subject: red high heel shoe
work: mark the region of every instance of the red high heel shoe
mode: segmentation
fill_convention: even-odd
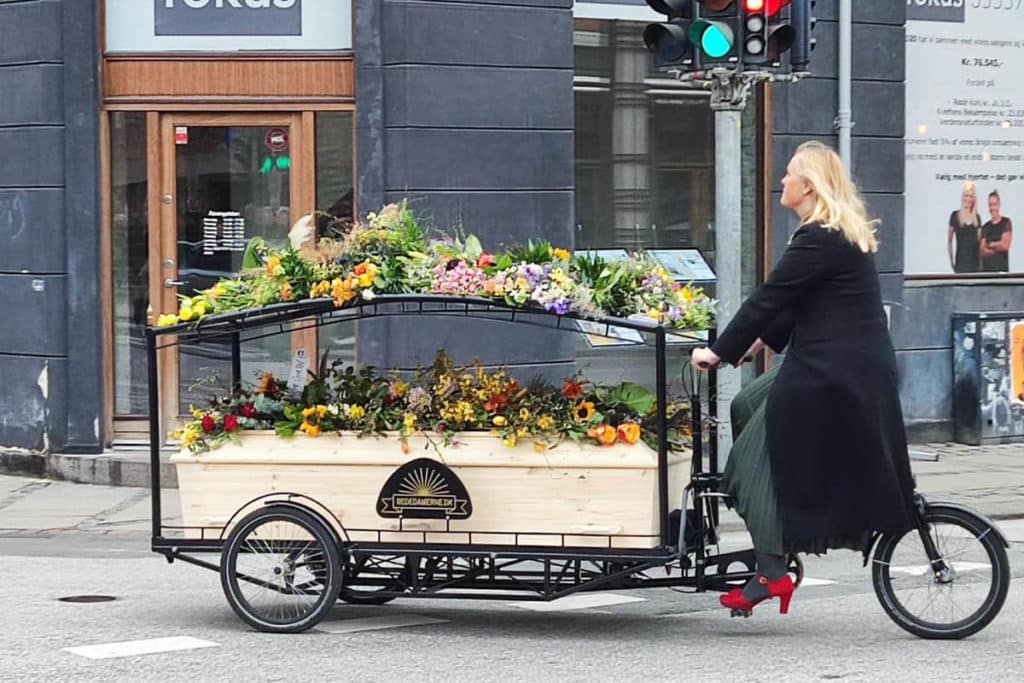
[[[757,579],[768,591],[768,595],[755,601],[749,601],[742,596],[742,588],[735,588],[720,597],[720,602],[723,606],[732,610],[735,617],[738,612],[748,617],[755,606],[768,599],[778,597],[780,601],[780,614],[787,614],[795,586],[790,576],[786,575],[777,580],[772,581],[758,574]]]

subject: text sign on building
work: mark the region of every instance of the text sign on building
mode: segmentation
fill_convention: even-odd
[[[966,0],[907,0],[907,19],[918,21],[934,21],[964,23],[965,19],[965,8]],[[1011,0],[1007,0],[1006,4],[1010,4]],[[991,5],[990,0],[985,1]]]
[[[154,0],[155,36],[302,36],[302,0]]]
[[[300,51],[302,52],[352,50],[352,0],[104,0],[106,53],[249,52]]]

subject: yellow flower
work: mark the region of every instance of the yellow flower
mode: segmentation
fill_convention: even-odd
[[[157,322],[157,326],[167,326],[177,324],[179,320],[177,315],[169,314],[161,314],[158,318]]]
[[[493,424],[498,427],[503,427],[507,425],[507,419],[503,416],[500,415],[493,418]]]
[[[553,429],[555,424],[553,418],[545,415],[538,418],[537,423],[538,428],[542,430],[547,431]]]
[[[206,305],[204,301],[198,301],[193,305],[193,309],[195,313],[197,318],[203,317],[206,313]]]
[[[276,256],[272,256],[268,258],[266,265],[266,272],[269,277],[275,277],[283,274],[283,269],[280,257]]]
[[[181,442],[183,446],[190,447],[197,443],[201,435],[195,430],[191,428],[186,428],[181,434]]]
[[[183,304],[178,313],[178,317],[181,321],[186,322],[192,320],[194,316],[194,313],[190,303],[188,304]]]
[[[302,414],[303,418],[308,418],[312,416],[317,410],[313,407],[309,407],[302,410]]]
[[[318,418],[323,418],[327,414],[328,410],[327,406],[322,404],[315,406],[315,411]]]
[[[516,430],[516,436],[519,438],[524,438],[528,435],[528,431],[524,428],[521,427]]]
[[[692,303],[694,301],[695,297],[693,290],[689,287],[684,287],[681,292],[682,297],[684,301],[688,303]]]
[[[525,407],[520,409],[519,414],[519,420],[522,422],[529,420],[531,415],[529,410]]]
[[[320,434],[320,426],[312,424],[307,422],[303,422],[300,426],[300,430],[307,434],[308,436],[313,437],[318,437]]]
[[[221,283],[217,283],[212,289],[212,293],[214,297],[222,296],[227,293],[227,288]]]
[[[556,248],[552,250],[552,255],[555,259],[563,261],[567,261],[571,258],[571,254],[568,250],[561,248]]]
[[[331,283],[326,280],[322,280],[316,283],[311,287],[310,294],[310,298],[321,298],[330,294],[331,290]]]
[[[515,447],[517,443],[517,439],[516,435],[510,435],[503,439],[503,444],[507,447],[511,448]]]
[[[403,397],[407,394],[409,387],[408,383],[399,380],[393,383],[393,388],[394,394],[399,398]]]
[[[657,309],[651,309],[648,313],[648,317],[660,322],[662,318],[662,312]]]
[[[579,403],[574,407],[573,412],[574,419],[578,422],[589,422],[595,413],[595,406],[593,402],[585,401]]]
[[[533,447],[536,452],[541,453],[546,452],[547,448],[544,443],[536,441],[533,442]]]
[[[368,273],[364,273],[363,275],[358,276],[358,281],[359,285],[363,288],[369,288],[373,283],[373,276]]]
[[[411,413],[405,413],[403,421],[404,425],[407,430],[412,430],[415,428],[416,418],[415,414]]]
[[[357,405],[353,405],[355,406],[350,406],[347,412],[348,417],[353,420],[357,420],[365,417],[366,412],[364,407]]]

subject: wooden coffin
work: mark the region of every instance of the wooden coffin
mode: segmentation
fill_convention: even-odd
[[[247,503],[266,494],[296,493],[314,500],[332,513],[342,534],[353,541],[648,548],[659,545],[657,453],[644,444],[578,445],[568,441],[539,453],[529,440],[511,449],[491,434],[459,434],[457,446],[445,447],[437,436],[433,446],[422,436],[409,438],[409,453],[404,453],[397,438],[358,437],[353,434],[282,438],[268,432],[245,432],[240,440],[198,455],[182,451],[171,458],[177,469],[183,521],[189,537],[197,537],[204,526],[206,538],[214,538]],[[678,508],[690,471],[690,453],[676,451],[669,456],[670,509]]]

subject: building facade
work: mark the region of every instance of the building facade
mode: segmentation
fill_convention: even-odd
[[[580,249],[697,248],[714,262],[714,136],[706,93],[689,89],[653,70],[639,34],[653,16],[642,0],[436,0],[294,0],[244,1],[30,0],[0,4],[0,87],[0,137],[9,153],[0,168],[0,225],[6,238],[0,270],[0,295],[14,323],[0,328],[1,447],[8,461],[48,452],[96,452],[145,439],[146,373],[142,336],[145,325],[188,293],[238,269],[248,238],[282,241],[297,217],[317,211],[345,221],[401,198],[433,225],[474,232],[488,245],[514,244],[536,236]],[[952,312],[971,308],[1024,309],[1018,281],[908,278],[905,271],[906,6],[890,0],[860,0],[854,4],[853,169],[873,213],[883,220],[879,268],[900,360],[903,399],[910,435],[935,439],[952,434]],[[746,286],[753,286],[783,249],[796,224],[778,205],[778,182],[792,149],[808,137],[836,143],[838,1],[818,0],[813,76],[794,84],[772,83],[756,93],[744,119],[744,253]],[[251,349],[244,368],[287,372],[294,348],[319,349],[386,367],[410,362],[439,347],[557,375],[583,361],[598,373],[649,374],[646,363],[621,350],[598,353],[564,337],[517,336],[479,322],[472,331],[376,320],[357,329],[327,329]],[[202,377],[217,375],[225,361],[217,348],[183,348],[161,358],[164,415],[176,414],[202,394]]]

